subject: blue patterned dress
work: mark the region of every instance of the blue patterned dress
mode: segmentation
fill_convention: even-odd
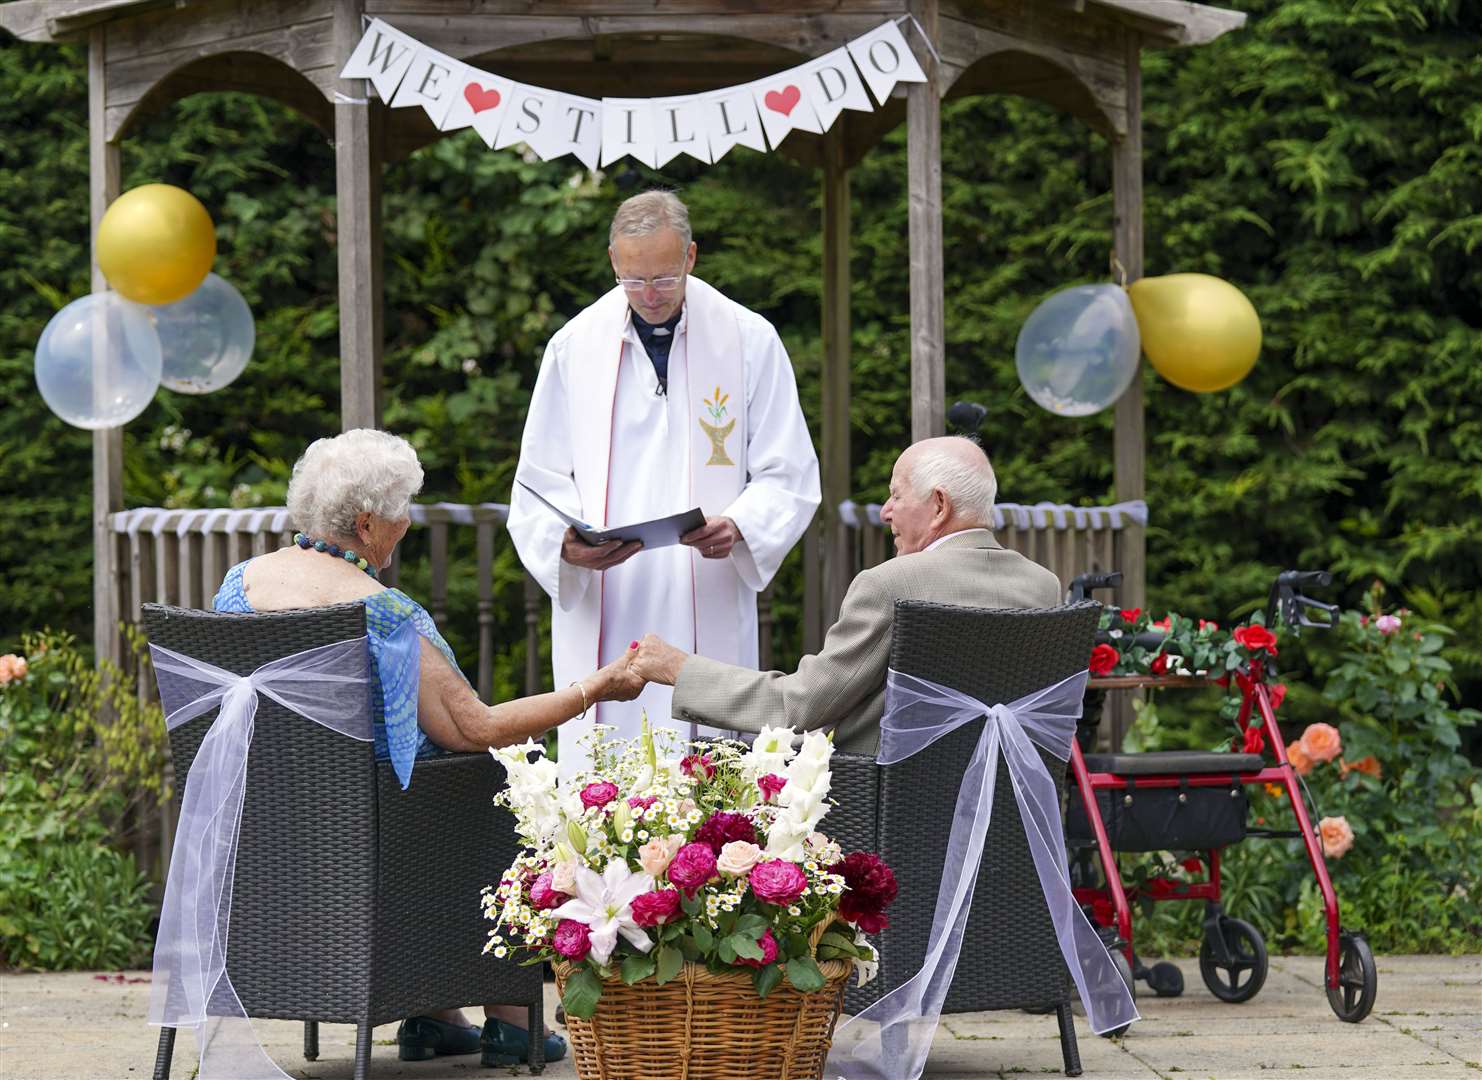
[[[420,638],[427,638],[462,676],[453,652],[426,611],[399,589],[386,589],[363,598],[370,654],[377,677],[372,680],[372,703],[374,711],[374,748],[376,758],[390,761],[404,789],[409,786],[415,759],[445,753],[429,740],[417,722],[420,675]],[[253,613],[242,582],[245,561],[229,569],[213,601],[217,612]]]

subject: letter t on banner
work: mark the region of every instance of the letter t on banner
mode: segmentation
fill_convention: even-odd
[[[379,19],[374,19],[339,75],[341,79],[366,78],[371,80],[379,97],[384,101],[390,102],[399,84],[421,47],[416,40],[402,33]]]
[[[883,24],[875,30],[850,42],[846,46],[877,102],[883,105],[898,82],[926,83],[926,76],[903,37],[896,23],[892,21]]]

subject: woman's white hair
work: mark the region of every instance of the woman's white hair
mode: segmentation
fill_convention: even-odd
[[[290,518],[296,528],[314,537],[355,538],[357,516],[364,511],[386,520],[397,520],[407,515],[411,500],[421,489],[425,475],[413,447],[402,437],[374,429],[355,429],[313,442],[294,465],[286,500]]]
[[[609,246],[613,245],[618,237],[637,237],[651,235],[665,228],[674,229],[680,237],[682,249],[687,252],[692,239],[688,210],[683,202],[671,192],[660,190],[651,190],[628,198],[618,208],[611,223],[609,235]]]
[[[986,454],[974,440],[959,436],[933,440],[932,444],[919,448],[911,465],[910,479],[917,498],[927,499],[934,490],[940,489],[946,494],[956,515],[979,527],[992,527],[992,512],[997,489],[996,478]]]

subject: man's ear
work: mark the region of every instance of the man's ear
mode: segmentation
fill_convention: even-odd
[[[691,241],[688,250],[686,262],[685,272],[688,273],[692,271],[697,259],[697,242]]]
[[[934,505],[933,521],[939,521],[944,522],[950,519],[952,512],[950,500],[943,490],[939,488],[933,490],[932,494]]]

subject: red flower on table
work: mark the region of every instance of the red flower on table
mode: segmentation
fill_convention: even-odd
[[[634,921],[638,926],[647,927],[662,925],[677,917],[681,911],[680,895],[677,889],[668,888],[654,890],[641,894],[632,901],[632,909]]]
[[[1122,609],[1121,614],[1125,623],[1130,625],[1136,622],[1142,612],[1142,608],[1132,608],[1128,609]]]
[[[719,855],[725,844],[735,841],[755,843],[757,839],[754,825],[745,815],[732,812],[721,811],[713,814],[702,824],[693,837],[694,842],[708,844],[715,855]]]
[[[1089,665],[1090,673],[1095,676],[1103,676],[1111,672],[1121,657],[1115,647],[1108,644],[1098,644],[1093,649],[1090,656]]]
[[[573,962],[583,960],[590,950],[590,931],[586,925],[571,919],[564,919],[559,923],[552,940],[552,948],[563,957]]]
[[[1232,634],[1235,641],[1244,648],[1252,652],[1264,651],[1273,656],[1277,655],[1276,636],[1269,630],[1263,626],[1256,624],[1238,627]]]
[[[1151,662],[1149,668],[1150,673],[1154,675],[1159,675],[1166,674],[1169,666],[1169,656],[1165,653],[1160,653]]]
[[[854,852],[829,868],[829,872],[844,875],[846,889],[840,899],[839,913],[844,919],[868,933],[876,933],[888,927],[889,921],[884,909],[896,898],[898,885],[892,871],[874,853]]]
[[[693,778],[707,780],[713,778],[716,770],[709,756],[701,754],[693,754],[682,758],[680,763],[681,771]]]

